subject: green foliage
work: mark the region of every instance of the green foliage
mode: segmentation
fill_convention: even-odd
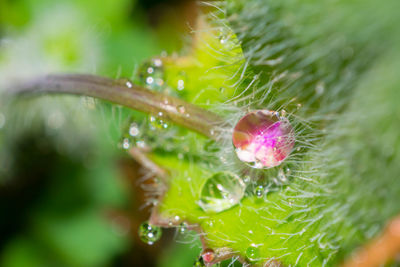
[[[224,31],[228,21],[241,43],[245,63],[238,59],[236,67],[243,74],[235,76],[233,71],[229,76],[234,77],[235,90],[227,93],[229,100],[208,107],[225,116],[228,122],[233,123],[248,109],[266,108],[272,110],[285,110],[296,131],[297,145],[290,159],[282,165],[282,170],[290,167],[287,184],[278,183],[274,171],[254,171],[237,161],[231,148],[229,133],[220,137],[220,143],[215,145],[216,152],[210,152],[197,136],[187,135],[182,139],[188,145],[184,155],[159,153],[151,158],[172,172],[168,190],[158,208],[163,217],[172,218],[177,215],[182,219],[201,226],[207,246],[216,249],[226,247],[245,258],[248,247],[255,243],[260,252],[259,263],[277,259],[286,265],[306,266],[310,264],[321,266],[338,264],[356,248],[379,233],[386,221],[400,212],[398,205],[400,189],[397,179],[400,170],[394,165],[399,154],[398,140],[393,120],[399,113],[399,108],[393,99],[399,99],[396,89],[400,84],[394,73],[398,67],[397,54],[392,49],[398,45],[397,31],[392,26],[397,17],[394,13],[396,1],[389,1],[383,6],[367,1],[338,1],[334,3],[326,1],[231,1],[227,3],[228,20],[213,21]],[[243,177],[245,172],[250,172],[253,180],[240,204],[221,213],[207,213],[198,206],[202,184],[214,173],[225,170],[235,172]],[[208,72],[185,70],[189,80],[207,79]],[[267,186],[267,194],[261,201],[252,191],[259,183]],[[224,66],[212,61],[213,54],[203,54],[204,62],[210,62],[209,70]],[[188,90],[198,94],[206,89],[199,83],[188,85]],[[213,90],[223,85],[224,78],[212,83]],[[218,52],[222,55],[231,48],[222,46]],[[198,146],[191,146],[191,138],[195,138]],[[200,101],[196,102],[207,107],[206,99]],[[218,37],[213,31],[209,31],[210,36]]]
[[[200,226],[204,244],[218,252],[222,247],[257,265],[277,259],[286,266],[331,266],[339,264],[357,248],[378,234],[389,219],[400,212],[399,201],[400,190],[398,165],[400,148],[396,119],[400,118],[400,109],[398,104],[400,80],[396,72],[400,67],[398,28],[398,0],[386,0],[383,5],[371,0],[327,1],[232,0],[226,2],[207,4],[213,6],[213,11],[203,17],[186,54],[158,57],[162,62],[159,87],[153,89],[178,97],[220,114],[227,122],[214,141],[182,128],[164,122],[162,114],[156,118],[101,103],[100,109],[109,127],[89,136],[105,136],[107,131],[113,142],[126,138],[130,145],[151,150],[148,157],[168,171],[167,192],[162,185],[151,196],[163,195],[154,209],[163,220],[180,223],[185,220],[192,226]],[[44,246],[52,246],[64,263],[77,266],[97,266],[122,247],[124,242],[109,234],[95,213],[100,205],[118,204],[123,190],[104,178],[112,175],[112,166],[103,165],[108,159],[99,155],[98,161],[91,174],[83,180],[90,183],[95,175],[103,182],[78,196],[93,194],[85,215],[77,213],[62,227],[57,227],[60,217],[50,208],[33,216],[32,235],[41,237]],[[45,55],[60,63],[56,70],[87,69],[90,63],[100,64],[99,73],[112,74],[120,63],[123,76],[131,76],[132,64],[126,54],[138,33],[145,40],[128,54],[137,61],[159,52],[152,35],[135,28],[133,35],[128,33],[129,26],[122,15],[128,2],[101,11],[106,19],[115,26],[108,37],[100,41],[78,34],[79,22],[58,35],[47,36],[45,31],[39,38]],[[231,130],[239,119],[247,112],[256,109],[266,109],[278,111],[286,116],[295,129],[296,143],[291,155],[282,165],[268,170],[254,170],[238,160],[232,147]],[[239,204],[221,212],[206,212],[198,205],[202,187],[208,178],[226,170],[246,180],[249,176],[245,195]],[[33,247],[31,238],[18,238],[9,245],[4,261],[14,265],[13,255],[23,255],[21,261],[41,262],[39,248]],[[146,79],[149,65],[145,63],[137,71],[133,81],[151,87]],[[23,27],[23,20],[12,12],[9,19],[18,27]],[[84,53],[87,46],[100,48],[93,58]],[[77,254],[76,242],[85,244],[86,254]],[[79,125],[66,130],[69,136],[86,127]],[[6,62],[12,62],[17,52],[4,53]],[[266,190],[261,198],[253,191],[261,185]],[[68,190],[54,191],[46,196],[70,194]],[[132,123],[138,126],[138,134],[128,134]],[[81,233],[82,240],[70,239],[70,233]],[[61,132],[55,142],[69,142]],[[87,0],[81,7],[94,7],[95,3]],[[88,23],[94,23],[96,16],[88,16]],[[33,12],[29,17],[46,20]],[[60,47],[65,53],[61,56],[56,52]],[[105,155],[113,154],[103,146]],[[78,124],[94,119],[90,116]],[[81,36],[76,40],[71,40],[71,36]],[[46,108],[52,105],[43,101]],[[247,258],[256,253],[257,258]],[[10,136],[1,140],[13,140]]]

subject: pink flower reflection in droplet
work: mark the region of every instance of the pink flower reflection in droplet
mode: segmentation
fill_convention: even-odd
[[[249,163],[250,166],[256,168],[269,168],[280,165],[282,161],[286,159],[291,152],[293,148],[295,140],[293,129],[288,120],[279,116],[278,112],[266,110],[256,110],[247,114],[239,120],[234,129],[232,138],[236,153],[239,159],[244,162]]]

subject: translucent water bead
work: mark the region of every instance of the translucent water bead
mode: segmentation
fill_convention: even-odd
[[[148,222],[145,222],[140,225],[138,232],[140,238],[143,242],[148,244],[151,245],[153,244],[160,239],[162,232],[161,228],[157,226],[149,224]]]
[[[277,166],[288,157],[292,150],[295,142],[295,136],[293,128],[287,119],[283,117],[280,117],[278,112],[266,110],[255,110],[242,117],[236,125],[234,129],[232,138],[236,153],[239,159],[244,162],[248,163],[251,167],[260,169],[263,168],[269,168]]]
[[[204,211],[209,212],[220,212],[230,208],[238,203],[243,198],[245,190],[245,184],[241,178],[232,173],[226,172],[220,172],[213,175],[207,179],[201,190],[200,197],[198,204]]]

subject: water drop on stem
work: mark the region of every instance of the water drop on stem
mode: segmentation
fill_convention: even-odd
[[[157,226],[152,225],[147,222],[145,222],[140,225],[138,232],[140,238],[143,242],[148,244],[151,245],[153,244],[160,239],[162,232],[161,228]]]
[[[248,260],[252,262],[257,261],[259,259],[260,255],[259,249],[256,245],[252,244],[247,248],[245,253]]]

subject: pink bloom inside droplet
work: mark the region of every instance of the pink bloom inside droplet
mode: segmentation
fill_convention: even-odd
[[[293,148],[295,140],[293,129],[288,120],[279,116],[277,112],[266,110],[256,110],[247,114],[239,120],[234,129],[232,138],[238,158],[242,161],[248,163],[255,168],[269,168],[280,165],[282,161],[286,159]]]

